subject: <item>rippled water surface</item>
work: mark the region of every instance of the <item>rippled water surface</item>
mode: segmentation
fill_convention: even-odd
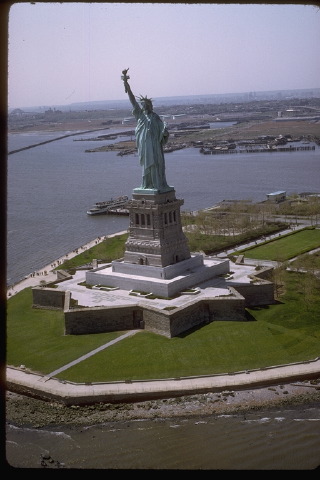
[[[8,427],[7,442],[7,458],[11,466],[41,468],[40,462],[42,453],[49,452],[53,460],[64,464],[64,468],[83,469],[167,469],[210,470],[315,470],[320,464],[320,411],[317,407],[304,410],[298,409],[259,412],[241,415],[212,416],[194,419],[156,420],[148,420],[114,423],[73,429],[67,428],[59,429],[23,430],[12,426]]]

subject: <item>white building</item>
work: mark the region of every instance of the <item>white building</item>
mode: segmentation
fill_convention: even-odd
[[[278,191],[276,192],[272,192],[274,193],[267,194],[267,199],[270,201],[274,203],[278,203],[284,201],[286,198],[286,191]]]

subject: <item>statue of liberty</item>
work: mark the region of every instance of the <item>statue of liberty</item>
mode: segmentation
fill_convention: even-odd
[[[137,125],[135,130],[136,140],[140,164],[143,168],[141,189],[151,189],[160,192],[168,191],[174,188],[167,185],[165,173],[165,163],[163,150],[163,146],[167,143],[169,135],[166,125],[157,114],[153,112],[153,108],[152,99],[141,96],[138,99],[141,104],[141,107],[132,92],[128,82],[129,76],[127,76],[128,69],[122,71],[122,79],[124,83],[125,90],[133,107],[133,114],[137,121]]]

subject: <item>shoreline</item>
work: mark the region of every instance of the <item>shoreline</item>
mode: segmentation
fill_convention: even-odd
[[[7,299],[28,287],[32,286],[37,286],[40,282],[42,277],[48,283],[56,280],[57,275],[54,269],[60,264],[67,260],[73,258],[83,251],[89,249],[98,244],[104,241],[109,238],[127,233],[127,230],[108,235],[98,237],[92,240],[81,246],[74,249],[73,251],[63,255],[49,264],[31,273],[24,278],[12,285],[7,285]]]
[[[70,427],[77,427],[101,424],[111,422],[120,422],[140,420],[171,419],[243,414],[263,410],[285,408],[311,408],[319,406],[320,398],[320,378],[316,380],[298,382],[241,390],[228,390],[203,394],[196,394],[157,400],[151,400],[117,404],[103,403],[82,406],[74,405],[68,406],[52,401],[46,401],[7,391],[6,398],[6,425],[24,427],[41,428],[49,426]]]

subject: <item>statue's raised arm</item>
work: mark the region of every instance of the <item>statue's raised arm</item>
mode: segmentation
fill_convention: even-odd
[[[153,112],[153,106],[151,98],[140,96],[139,98],[140,106],[136,98],[132,92],[128,82],[129,76],[127,75],[128,69],[124,69],[121,77],[124,83],[125,90],[133,107],[132,113],[137,121],[137,125],[135,131],[137,147],[141,166],[143,167],[142,184],[140,188],[144,190],[150,190],[159,192],[163,192],[174,189],[169,187],[166,181],[165,172],[165,164],[163,150],[163,146],[167,142],[169,135],[166,125],[159,116]]]
[[[129,68],[122,71],[122,77],[121,77],[124,83],[125,89],[125,91],[128,95],[129,99],[131,103],[134,108],[138,106],[138,104],[134,95],[131,90],[130,86],[127,80],[131,78],[127,75]]]

